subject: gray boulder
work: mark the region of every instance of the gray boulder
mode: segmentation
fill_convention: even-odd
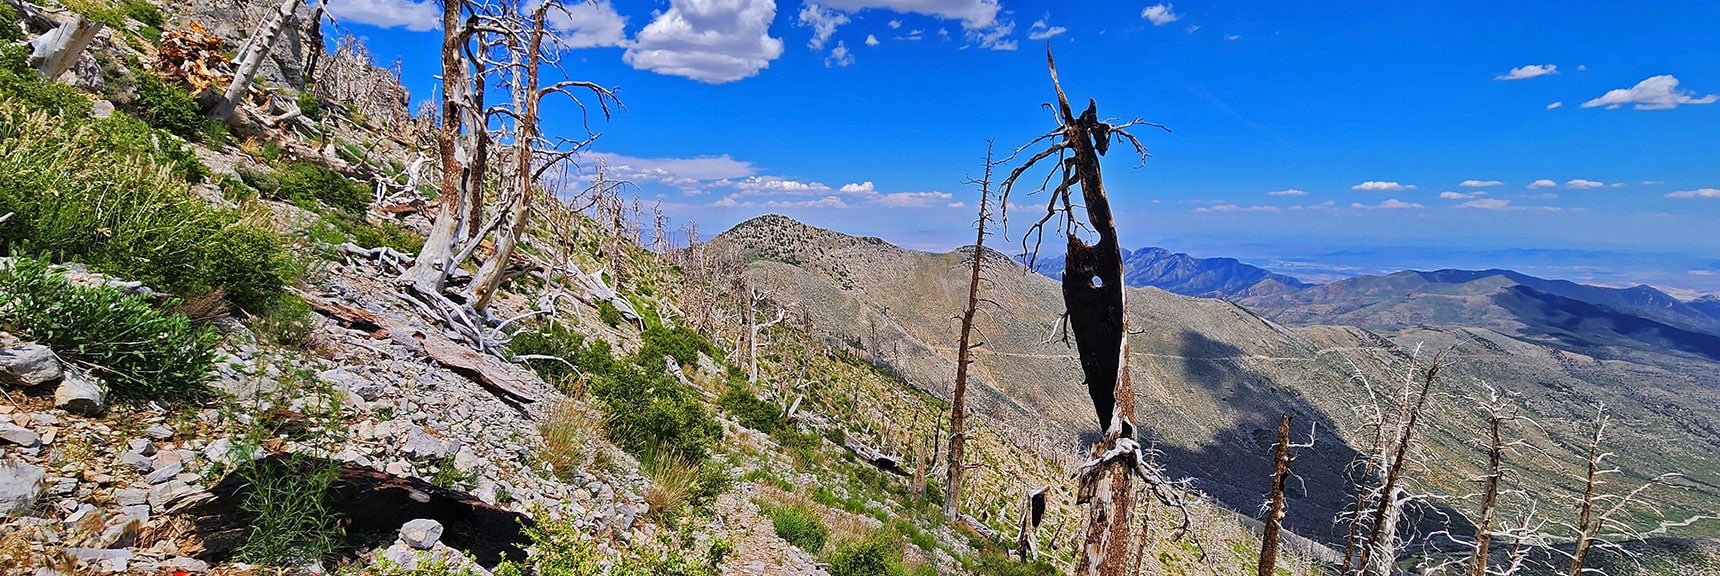
[[[55,402],[56,406],[69,412],[87,415],[100,414],[105,408],[106,390],[97,379],[85,375],[75,370],[65,372],[64,377],[55,391]]]
[[[45,346],[31,343],[12,347],[0,350],[0,383],[8,387],[35,387],[48,385],[60,380],[63,375],[61,363],[52,350]]]
[[[28,429],[14,425],[8,422],[0,422],[0,439],[27,448],[38,446],[40,443],[40,437],[35,433]]]
[[[427,550],[433,547],[439,540],[444,530],[442,525],[434,519],[415,519],[404,524],[399,531],[400,540],[413,548],[421,550]]]
[[[34,503],[41,493],[47,477],[43,469],[33,465],[12,461],[0,461],[0,518],[8,517],[25,509]]]

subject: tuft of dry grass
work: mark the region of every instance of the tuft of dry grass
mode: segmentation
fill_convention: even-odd
[[[642,471],[651,482],[643,496],[649,507],[648,513],[657,518],[671,517],[688,502],[698,481],[699,466],[674,452],[662,451],[648,459]]]
[[[542,440],[537,449],[538,459],[549,465],[552,475],[564,481],[570,480],[581,470],[590,467],[598,457],[601,449],[602,419],[597,413],[571,400],[563,400],[553,406],[548,417],[538,428]]]

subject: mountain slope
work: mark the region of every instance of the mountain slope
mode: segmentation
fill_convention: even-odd
[[[1633,479],[1668,470],[1685,471],[1708,489],[1664,495],[1665,501],[1710,510],[1720,501],[1712,487],[1720,484],[1720,421],[1715,364],[1691,360],[1677,371],[1623,360],[1600,360],[1551,349],[1493,330],[1436,328],[1390,338],[1363,329],[1338,327],[1288,329],[1227,301],[1182,297],[1155,288],[1128,290],[1131,357],[1141,429],[1165,454],[1162,460],[1175,472],[1197,478],[1199,487],[1234,509],[1253,511],[1266,487],[1271,429],[1282,412],[1296,415],[1298,432],[1315,425],[1319,442],[1297,460],[1308,489],[1291,500],[1289,525],[1302,533],[1331,540],[1337,537],[1331,515],[1345,503],[1341,470],[1364,444],[1358,413],[1369,397],[1352,379],[1357,370],[1376,383],[1393,381],[1419,343],[1462,342],[1461,360],[1440,393],[1461,400],[1483,380],[1521,391],[1545,430],[1524,432],[1552,458],[1523,464],[1531,482],[1547,490],[1563,482],[1564,464],[1580,459],[1572,450],[1598,399],[1631,418],[1632,429],[1619,432],[1620,464]],[[946,397],[954,369],[954,325],[950,320],[966,291],[965,278],[954,272],[973,249],[933,255],[815,228],[778,216],[766,216],[742,223],[711,241],[710,248],[731,252],[748,263],[747,275],[776,302],[803,313],[826,342],[850,349],[931,394]],[[1083,448],[1077,437],[1095,427],[1073,350],[1051,336],[1062,307],[1059,285],[998,253],[986,252],[987,297],[997,302],[978,321],[985,344],[978,349],[970,398],[981,417],[1005,422],[1066,451]],[[1471,402],[1447,402],[1434,412],[1426,451],[1440,463],[1427,481],[1461,494],[1480,459],[1466,434],[1480,419]],[[1709,366],[1706,379],[1694,367]]]

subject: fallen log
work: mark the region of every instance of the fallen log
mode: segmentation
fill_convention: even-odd
[[[340,463],[338,476],[323,496],[328,509],[338,513],[345,532],[347,550],[358,550],[387,544],[405,522],[423,518],[435,520],[445,528],[440,542],[473,555],[483,567],[492,568],[502,560],[524,560],[529,541],[522,528],[531,524],[530,517],[485,503],[469,494],[439,487],[417,478],[400,477],[357,464]],[[239,473],[229,474],[208,491],[215,496],[182,512],[195,527],[197,556],[207,561],[225,561],[242,541],[248,529],[241,505],[254,489]],[[280,476],[308,474],[317,467],[334,465],[333,461],[301,455],[294,457],[276,454],[249,465],[265,467],[265,474]]]
[[[461,345],[440,334],[423,330],[405,323],[364,309],[342,304],[317,296],[300,292],[300,296],[314,309],[345,327],[361,331],[374,338],[389,338],[416,353],[430,359],[478,384],[505,402],[515,406],[542,401],[545,393],[529,374],[519,367]]]

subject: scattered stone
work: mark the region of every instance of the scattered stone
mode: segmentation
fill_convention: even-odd
[[[144,435],[154,440],[167,440],[172,438],[173,434],[172,430],[163,425],[157,424],[144,430]]]
[[[209,571],[209,564],[204,561],[192,558],[180,556],[172,558],[159,563],[158,567],[173,571],[183,571],[193,573],[203,573]]]
[[[118,573],[126,571],[133,554],[129,550],[119,549],[73,548],[69,548],[64,551],[77,560],[80,565],[93,565],[100,571],[106,573]]]
[[[57,426],[60,422],[59,418],[51,414],[43,413],[35,413],[29,415],[29,419],[32,424],[38,426]]]
[[[154,469],[154,459],[134,451],[127,451],[122,454],[119,459],[121,464],[129,466],[139,474],[146,474]]]
[[[0,461],[0,517],[6,517],[25,509],[36,501],[47,478],[43,468],[24,463],[11,461]]]
[[[63,375],[61,363],[52,350],[39,344],[24,344],[0,350],[0,383],[8,387],[23,387],[28,388],[48,385],[60,380]]]
[[[156,448],[153,442],[147,439],[141,438],[135,438],[128,441],[128,447],[133,451],[145,456],[153,456],[156,452]]]
[[[56,406],[69,412],[86,415],[100,414],[105,408],[106,390],[97,379],[80,373],[76,370],[66,371],[54,393]]]
[[[93,102],[91,111],[92,115],[95,119],[105,119],[111,116],[115,111],[115,107],[113,103],[104,99],[98,99]]]
[[[199,504],[213,499],[214,495],[198,487],[181,480],[177,479],[149,488],[148,503],[153,511],[157,513],[170,513],[179,509]]]
[[[222,438],[214,441],[204,448],[203,453],[206,458],[212,462],[227,464],[231,463],[230,459],[233,455],[234,449],[234,445],[230,439]]]
[[[408,434],[403,449],[409,456],[418,459],[432,459],[445,458],[455,453],[462,446],[459,440],[434,437],[421,428],[414,426]]]
[[[25,428],[10,423],[0,422],[0,439],[27,448],[35,447],[40,445],[41,441],[40,437],[35,433]]]
[[[183,466],[177,462],[157,469],[146,476],[144,480],[147,484],[154,485],[164,483],[174,479],[179,474],[183,471]]]
[[[443,532],[443,527],[439,522],[429,519],[415,519],[404,524],[399,531],[399,538],[408,545],[419,550],[428,550],[438,542]]]

